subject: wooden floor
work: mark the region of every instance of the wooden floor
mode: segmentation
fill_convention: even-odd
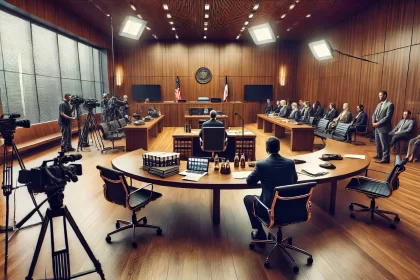
[[[150,204],[140,212],[148,217],[148,222],[162,227],[164,236],[156,236],[155,231],[146,229],[137,231],[138,249],[131,249],[131,231],[113,235],[113,244],[106,244],[105,237],[107,232],[114,230],[116,218],[130,219],[130,211],[105,201],[102,192],[102,183],[95,167],[99,164],[109,167],[111,160],[122,152],[104,155],[94,149],[89,152],[83,152],[83,174],[77,183],[68,183],[65,192],[65,202],[103,268],[107,279],[236,279],[240,280],[253,279],[420,279],[420,164],[409,163],[406,171],[401,177],[401,187],[389,200],[379,200],[378,207],[399,212],[401,220],[397,230],[391,230],[382,219],[370,221],[366,215],[358,215],[356,220],[349,218],[348,203],[356,201],[368,204],[366,196],[344,190],[347,181],[340,181],[337,200],[336,216],[330,216],[316,204],[313,208],[313,215],[309,222],[284,227],[284,234],[293,236],[294,244],[313,253],[314,262],[311,267],[306,266],[306,258],[302,255],[293,253],[301,269],[298,275],[293,274],[291,261],[279,250],[272,257],[272,268],[268,270],[263,267],[265,256],[270,248],[252,251],[248,248],[251,228],[243,203],[243,197],[247,194],[258,194],[259,190],[221,191],[221,224],[217,228],[212,225],[210,212],[211,192],[206,190],[179,189],[159,186],[155,189],[163,194],[162,198]],[[22,279],[26,276],[40,229],[40,226],[18,232],[10,243],[8,279]],[[74,235],[70,230],[71,262],[72,273],[76,273],[93,267]],[[47,232],[35,275],[36,279],[51,275],[50,236]],[[172,134],[175,128],[164,128],[163,133],[152,142],[151,150],[172,151]],[[42,161],[56,156],[58,146],[23,158],[28,168],[39,166]],[[17,193],[17,219],[21,219],[33,206],[25,189],[19,189]],[[257,134],[257,159],[265,158],[265,138],[270,135],[257,129],[254,123],[245,127]],[[319,200],[328,195],[327,188],[319,184],[315,190],[315,197]],[[287,139],[281,141],[281,154],[285,156],[296,154],[290,151]],[[59,236],[62,227],[58,219],[54,224],[57,244],[64,244]],[[4,270],[4,243],[0,244],[0,271]],[[4,200],[2,196],[0,204],[0,224],[4,224]],[[366,138],[367,145],[360,147],[374,155],[374,146]],[[378,166],[373,163],[371,167],[389,171],[392,165]],[[100,279],[96,274],[81,279]],[[38,221],[40,217],[33,217],[30,222]],[[44,198],[44,194],[39,194],[37,200]]]

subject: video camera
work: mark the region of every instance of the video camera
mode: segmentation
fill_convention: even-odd
[[[11,144],[7,141],[13,139],[13,135],[15,132],[17,127],[29,128],[30,126],[30,121],[25,119],[26,120],[18,120],[16,119],[21,117],[21,115],[17,113],[14,113],[10,114],[6,114],[1,116],[0,119],[0,133],[3,137],[5,139],[7,146]]]
[[[83,155],[77,154],[65,156],[63,152],[59,152],[59,156],[51,160],[44,161],[40,167],[33,168],[29,170],[19,170],[18,183],[27,184],[30,192],[36,193],[49,192],[54,190],[63,189],[67,182],[78,182],[78,176],[82,175],[82,168],[81,164],[70,164],[65,166],[67,163],[76,161],[81,159]],[[53,164],[48,166],[48,162],[53,162]]]
[[[70,104],[75,106],[77,107],[84,103],[85,101],[85,99],[79,96],[75,95],[74,95],[71,97]]]
[[[110,106],[111,107],[123,107],[127,106],[127,103],[120,99],[119,97],[114,96],[110,98],[108,103]]]
[[[84,106],[84,108],[88,109],[92,109],[96,107],[100,107],[102,105],[97,101],[99,100],[93,99],[85,99]]]

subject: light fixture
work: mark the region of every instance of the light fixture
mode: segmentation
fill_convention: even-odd
[[[273,42],[275,42],[275,36],[272,29],[268,23],[267,23],[255,26],[248,29],[251,36],[257,46],[258,45]]]
[[[209,14],[206,13],[205,16],[205,18],[209,18]]]
[[[289,7],[290,11],[291,10],[295,7],[295,4],[291,4]]]
[[[245,27],[242,27],[241,32],[245,30]]]
[[[204,25],[207,26],[208,24],[208,22],[204,22]]]
[[[207,37],[205,36],[202,38],[207,39]]]
[[[254,12],[255,11],[258,10],[259,6],[259,4],[255,4],[253,7]]]
[[[156,39],[158,39],[158,37],[154,34],[151,35]]]
[[[282,17],[280,18],[284,19],[286,16],[286,14],[284,14],[280,16]]]
[[[131,16],[127,16],[122,25],[122,29],[120,31],[119,35],[122,36],[138,40],[146,26],[147,22],[141,19]]]
[[[239,39],[241,35],[240,34],[235,38],[238,39]]]
[[[289,31],[292,29],[290,28],[288,29],[286,30]]]
[[[165,10],[169,10],[169,8],[167,4],[163,4],[163,9]]]
[[[245,26],[248,25],[249,22],[247,20],[244,24]]]
[[[151,30],[151,28],[146,26],[147,31],[148,30]]]
[[[205,10],[209,10],[210,8],[210,4],[205,4]]]
[[[172,25],[175,23],[172,21],[170,21],[169,24]]]
[[[110,14],[106,14],[107,17],[110,17]]]
[[[175,38],[178,39],[179,39],[178,35],[176,33]]]
[[[311,17],[311,14],[307,14],[306,17],[307,18]]]
[[[206,27],[205,26],[204,31],[207,31],[208,28]]]
[[[279,36],[276,37],[279,38]]]
[[[249,18],[251,18],[255,15],[251,13],[249,16]]]
[[[131,4],[130,6],[135,12],[136,8],[134,5],[135,4]]]
[[[168,13],[167,16],[167,18],[172,18],[171,14]]]
[[[141,20],[142,18],[143,17],[139,14],[137,14],[137,18],[138,16]]]
[[[172,27],[172,30],[176,30],[175,27]]]

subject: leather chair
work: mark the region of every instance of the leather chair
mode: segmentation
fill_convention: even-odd
[[[121,133],[120,133],[118,127],[117,129],[113,129],[113,127],[105,123],[100,123],[99,127],[102,133],[102,137],[104,140],[111,141],[112,143],[112,147],[104,147],[101,152],[101,153],[110,151],[119,150],[125,151],[125,147],[123,146],[115,146],[115,142],[116,140],[120,140],[125,136]]]
[[[366,118],[367,124],[365,125],[358,125],[354,126],[355,130],[354,135],[355,135],[355,139],[352,143],[352,144],[357,145],[364,145],[366,144],[362,141],[357,141],[357,136],[358,134],[364,136],[368,133],[368,128],[369,118],[367,114]]]
[[[313,188],[316,186],[316,182],[305,183],[276,187],[275,189],[275,193],[271,208],[265,205],[259,200],[257,196],[253,196],[254,214],[265,227],[270,228],[278,228],[277,235],[275,236],[270,232],[268,236],[269,240],[252,240],[249,246],[251,250],[254,249],[254,244],[274,244],[274,246],[269,253],[266,258],[264,265],[266,268],[270,268],[269,258],[272,252],[277,248],[281,248],[294,263],[293,271],[296,273],[300,270],[293,257],[286,249],[290,249],[299,252],[308,256],[307,264],[311,265],[313,261],[312,255],[309,253],[299,248],[292,245],[292,237],[283,237],[282,232],[282,227],[288,225],[308,221],[311,216],[311,204],[310,200]]]
[[[203,127],[201,131],[202,131],[202,140],[200,137],[200,142],[201,150],[205,152],[211,152],[212,154],[212,158],[214,158],[214,153],[217,152],[223,152],[226,150],[227,146],[227,139],[225,129],[224,127]]]
[[[366,206],[358,203],[352,203],[348,206],[351,212],[350,217],[355,218],[354,212],[369,212],[371,219],[374,219],[374,215],[376,214],[384,218],[389,222],[392,229],[396,229],[395,223],[400,221],[398,214],[389,211],[379,210],[376,205],[376,199],[381,198],[388,198],[392,196],[393,192],[399,188],[399,175],[406,170],[405,169],[406,160],[401,160],[401,158],[398,154],[395,158],[395,163],[392,171],[388,173],[376,170],[371,170],[373,171],[388,174],[386,181],[381,181],[363,176],[352,178],[346,188],[347,190],[360,192],[366,195],[371,201],[370,206]],[[387,215],[393,215],[394,219],[389,218]],[[359,209],[355,209],[356,205]]]
[[[141,188],[134,187],[127,184],[125,177],[121,172],[100,166],[96,166],[100,171],[100,175],[104,182],[104,195],[106,200],[124,207],[132,211],[132,221],[120,220],[116,220],[116,230],[107,234],[106,239],[107,243],[111,243],[111,235],[131,228],[133,229],[132,240],[132,247],[136,249],[137,245],[135,238],[135,230],[139,227],[156,229],[157,235],[162,235],[162,229],[157,226],[147,224],[147,219],[145,216],[139,219],[137,219],[136,213],[146,206],[146,205],[162,196],[162,194],[153,191],[153,184],[148,184]],[[145,188],[151,186],[151,191]],[[122,223],[124,226],[120,227]]]

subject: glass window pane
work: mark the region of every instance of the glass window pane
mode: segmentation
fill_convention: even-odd
[[[93,66],[93,59],[92,48],[88,46],[78,42],[79,57],[81,76],[81,80],[88,81],[94,81]]]
[[[34,55],[35,71],[37,75],[42,75],[52,77],[60,77],[59,62],[58,51],[57,38],[57,34],[44,28],[40,27],[36,25],[32,24],[33,48]]]
[[[102,83],[96,82],[95,83],[95,99],[100,103],[102,99]],[[97,107],[96,110],[97,113],[100,113],[101,111],[101,107]]]
[[[94,81],[97,82],[101,82],[101,72],[100,63],[99,50],[94,48],[93,47],[93,51],[94,73]]]
[[[0,71],[0,96],[2,107],[2,113],[4,114],[8,114],[9,112],[8,100],[7,96],[5,83],[4,76],[4,71]]]
[[[81,83],[80,80],[76,80],[62,79],[62,95],[61,99],[63,99],[63,98],[66,93],[70,93],[72,95],[77,95],[81,97],[83,96],[81,87]]]
[[[4,65],[5,70],[29,74],[34,74],[34,67],[32,51],[32,45],[30,28],[30,24],[29,22],[4,12],[0,10],[0,33],[2,46]]]
[[[95,99],[95,87],[94,82],[82,81],[82,84],[83,98],[88,99]]]
[[[36,79],[38,95],[38,100],[40,111],[40,122],[45,122],[53,120],[57,120],[59,115],[58,107],[61,102],[62,98],[61,89],[61,83],[59,78],[47,77],[41,76],[37,76]]]
[[[9,72],[5,72],[6,84],[8,100],[9,108],[9,112],[14,113],[20,113],[22,118],[30,119],[32,124],[39,122],[39,110],[37,97],[36,92],[35,79],[34,75],[28,75],[19,73]]]
[[[71,39],[61,35],[58,35],[59,55],[61,74],[62,78],[71,79],[80,79],[80,75],[79,60],[78,53],[77,42]]]
[[[107,50],[100,50],[102,73],[103,91],[103,92],[108,93],[110,93],[109,89],[108,70],[108,69]]]

